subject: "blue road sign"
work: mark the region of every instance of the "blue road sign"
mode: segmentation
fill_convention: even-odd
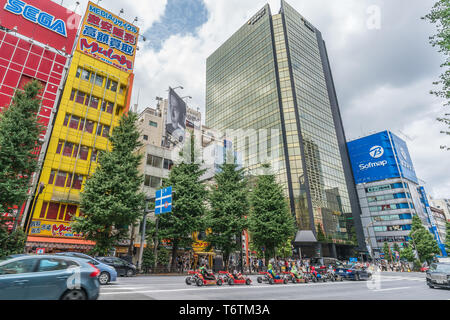
[[[172,187],[166,187],[168,188],[161,189],[156,191],[155,208],[155,215],[166,213],[168,213],[172,211]]]

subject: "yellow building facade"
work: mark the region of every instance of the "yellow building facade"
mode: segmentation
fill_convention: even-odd
[[[81,251],[90,249],[95,243],[84,240],[81,235],[74,233],[71,228],[71,221],[80,215],[80,196],[87,178],[92,175],[98,165],[99,152],[112,149],[108,138],[114,127],[118,126],[120,117],[128,111],[134,76],[130,67],[130,60],[133,64],[138,32],[135,35],[133,52],[129,51],[131,57],[122,56],[128,63],[124,69],[115,63],[101,57],[100,50],[91,54],[94,42],[100,49],[95,38],[91,43],[85,34],[85,30],[91,31],[88,35],[92,37],[97,35],[90,30],[89,19],[97,18],[99,7],[89,3],[77,49],[74,53],[59,106],[39,180],[42,192],[37,192],[33,201],[30,218],[27,228],[28,236],[27,247],[30,252],[42,247],[47,252],[75,249]],[[99,20],[98,34],[105,39],[107,26],[107,19]],[[80,50],[80,43],[90,46],[85,50]],[[117,37],[111,34],[111,39],[117,41]],[[128,51],[130,46],[123,41]],[[130,32],[125,38],[131,39]],[[110,51],[109,57],[114,56]]]

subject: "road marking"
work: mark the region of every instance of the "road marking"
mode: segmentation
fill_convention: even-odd
[[[395,290],[408,289],[412,287],[396,287],[398,288],[393,288],[383,289],[371,290],[375,292],[384,291],[388,291]]]
[[[240,290],[243,288],[249,289],[260,288],[286,287],[293,288],[299,288],[307,286],[312,286],[316,287],[320,286],[339,285],[347,284],[366,283],[364,282],[329,282],[325,283],[312,283],[293,285],[295,284],[289,284],[267,285],[243,286],[231,286],[225,287],[227,286],[221,287],[216,286],[206,287],[198,287],[178,289],[159,289],[149,290],[135,291],[113,292],[109,292],[101,293],[102,295],[121,294],[145,293],[162,292],[192,291],[195,290],[223,290],[232,289]]]

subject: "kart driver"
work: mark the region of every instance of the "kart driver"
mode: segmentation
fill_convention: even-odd
[[[293,264],[292,262],[291,273],[297,278],[295,279],[299,279],[300,277],[300,276],[297,269],[294,262]]]
[[[271,263],[270,265],[269,263],[267,272],[271,274],[274,279],[280,279],[280,276],[275,274],[273,270],[273,267]]]
[[[206,268],[205,264],[203,263],[199,270],[204,278],[207,280],[214,280],[214,275],[210,274]]]
[[[233,277],[237,280],[243,279],[242,278],[242,274],[240,273],[236,270],[234,270],[233,273]]]

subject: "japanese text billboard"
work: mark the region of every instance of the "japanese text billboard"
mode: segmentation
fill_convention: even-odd
[[[31,38],[48,46],[71,54],[75,41],[76,35],[81,18],[80,16],[62,6],[50,0],[0,0],[0,25],[8,29],[13,30],[26,37]]]
[[[89,55],[109,64],[123,71],[129,72],[133,71],[139,33],[139,29],[115,15],[90,2],[89,1],[81,29],[79,40],[77,46],[77,50],[85,54]]]

